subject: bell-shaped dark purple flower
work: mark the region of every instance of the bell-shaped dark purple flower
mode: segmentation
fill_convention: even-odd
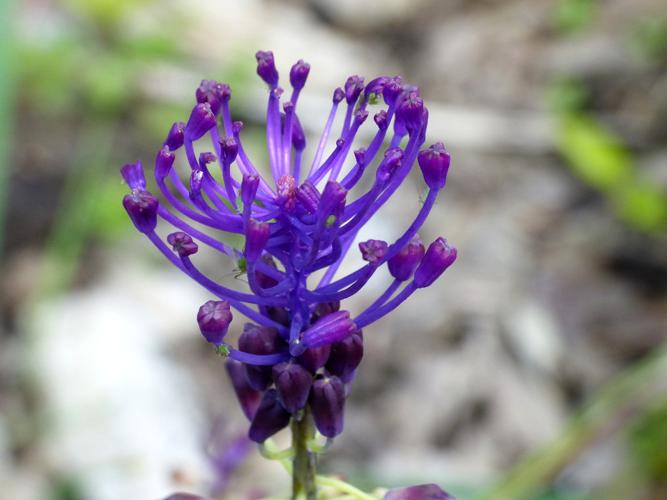
[[[276,389],[270,389],[265,392],[261,402],[252,420],[248,435],[251,440],[256,442],[261,443],[288,425],[290,420],[290,415],[283,407],[278,400]]]
[[[440,237],[430,244],[419,266],[415,272],[414,279],[414,284],[419,288],[430,286],[456,259],[457,255],[457,251],[455,247],[450,246],[444,238]]]
[[[227,359],[225,366],[231,381],[234,390],[243,412],[248,419],[252,420],[261,402],[262,393],[252,388],[247,379],[245,366],[241,363],[235,360]]]
[[[246,323],[242,334],[240,335],[238,343],[240,350],[251,354],[263,355],[275,353],[278,349],[280,339],[277,331],[273,328],[263,327],[250,323]],[[260,391],[266,389],[272,381],[272,377],[271,366],[255,366],[247,365],[246,369],[248,381],[253,388]]]
[[[331,345],[326,345],[307,349],[296,359],[301,365],[312,373],[314,373],[319,369],[325,365],[329,357],[331,349]]]
[[[257,65],[257,73],[269,86],[274,87],[278,82],[279,76],[275,65],[274,56],[271,51],[259,51],[256,53]]]
[[[386,493],[383,500],[455,500],[454,497],[445,492],[438,486],[434,484],[423,484],[425,485],[420,485],[403,488],[393,489]]]
[[[343,383],[337,376],[327,376],[315,379],[312,387],[309,400],[309,405],[311,409],[315,425],[319,432],[326,437],[333,438],[342,432],[343,428],[345,396],[345,388]]]
[[[306,369],[292,360],[277,364],[273,368],[273,378],[277,392],[278,398],[283,407],[291,414],[295,414],[306,405],[313,380],[312,374]]]
[[[359,332],[353,334],[341,341],[332,344],[329,358],[326,364],[326,369],[330,374],[338,376],[344,383],[348,383],[352,378],[363,357],[363,340],[362,336]]]
[[[165,140],[164,145],[168,146],[171,151],[174,151],[183,146],[184,142],[184,137],[185,123],[181,122],[175,122],[171,127],[169,131]]]
[[[439,142],[420,152],[418,156],[418,162],[426,184],[432,189],[442,189],[445,185],[451,159],[450,155],[445,148],[443,144]]]
[[[147,234],[152,232],[155,228],[157,224],[157,214],[159,203],[156,197],[149,192],[144,190],[134,190],[129,194],[124,196],[123,201],[123,205],[136,228],[141,232]]]
[[[361,252],[363,260],[364,260],[375,266],[381,263],[388,249],[388,245],[385,241],[372,239],[359,243],[359,248]]]
[[[217,346],[221,345],[226,334],[233,317],[231,312],[229,303],[226,301],[216,301],[210,300],[201,306],[197,315],[197,321],[201,332],[208,342],[212,343]]]
[[[207,132],[216,125],[216,117],[208,103],[198,103],[193,109],[185,128],[184,133],[188,139],[194,141],[202,137]]]
[[[420,263],[425,253],[425,248],[419,236],[415,235],[405,246],[388,261],[388,269],[393,277],[401,281],[405,281],[410,278]]]
[[[311,318],[311,322],[313,323],[326,316],[340,310],[340,301],[332,301],[330,302],[318,303],[313,309]]]

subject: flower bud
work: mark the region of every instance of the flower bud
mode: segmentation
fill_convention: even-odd
[[[276,387],[278,398],[283,407],[291,414],[295,414],[306,405],[313,380],[312,374],[303,367],[292,360],[273,365],[273,379]]]
[[[297,199],[302,207],[309,213],[316,213],[319,204],[321,196],[318,190],[310,181],[306,180],[298,189],[296,195]]]
[[[320,217],[327,218],[332,215],[337,218],[343,213],[347,192],[342,185],[335,181],[328,181],[323,191],[320,201],[319,207]]]
[[[147,191],[134,189],[133,192],[127,195],[123,199],[123,204],[130,218],[137,229],[141,232],[145,234],[151,233],[155,228],[157,224],[157,213],[159,205],[157,198]]]
[[[354,155],[356,162],[359,166],[364,166],[366,161],[366,149],[362,147],[354,151]]]
[[[258,326],[250,323],[246,323],[238,341],[239,349],[244,352],[260,355],[272,354],[276,352],[278,348],[279,339],[277,331],[272,328]],[[247,379],[250,386],[256,390],[265,390],[271,382],[271,366],[256,366],[246,365],[246,371]]]
[[[333,301],[331,302],[318,303],[313,309],[311,319],[311,323],[312,323],[332,313],[340,310],[340,301]]]
[[[324,366],[328,359],[330,354],[331,346],[329,345],[326,345],[307,349],[296,359],[301,365],[312,373],[315,373],[319,369]]]
[[[344,86],[345,92],[345,98],[348,104],[352,104],[356,102],[358,98],[364,87],[364,79],[356,75],[351,75],[346,81]]]
[[[415,235],[405,246],[388,261],[388,268],[392,276],[400,281],[404,281],[410,278],[421,261],[425,253],[425,249],[419,236]]]
[[[359,243],[359,248],[361,252],[363,260],[364,260],[375,266],[382,262],[388,248],[388,244],[385,241],[372,239],[367,241]]]
[[[379,112],[374,115],[374,121],[380,130],[384,130],[386,129],[388,125],[387,114],[385,110],[380,110]]]
[[[317,378],[313,384],[310,395],[309,402],[316,428],[323,435],[329,438],[333,438],[342,432],[343,428],[344,407],[345,399],[345,390],[343,382],[336,376],[329,376],[325,377]]]
[[[263,222],[259,222],[253,219],[249,219],[245,229],[246,239],[244,254],[248,262],[254,262],[259,258],[269,238],[270,232],[270,227],[268,223]]]
[[[234,360],[228,359],[225,364],[226,369],[230,378],[233,387],[238,400],[244,413],[248,420],[252,420],[256,412],[261,400],[261,393],[251,387],[247,379],[245,366],[241,363]]]
[[[386,185],[390,180],[396,170],[401,166],[404,154],[403,150],[397,147],[386,150],[384,158],[378,167],[376,174],[376,180],[380,186]]]
[[[426,484],[403,488],[393,489],[386,493],[383,500],[455,500],[454,497],[445,492],[438,486],[434,484]]]
[[[383,97],[385,101],[388,105],[393,105],[400,94],[403,90],[403,87],[401,77],[397,76],[392,78],[388,78],[384,83],[383,88]]]
[[[174,251],[181,257],[185,257],[194,254],[198,251],[198,246],[188,234],[179,231],[172,233],[167,236],[167,242],[172,246]]]
[[[232,315],[229,303],[225,301],[218,301],[210,300],[201,306],[197,315],[197,321],[201,332],[208,342],[212,343],[217,346],[221,345],[226,334],[229,326],[232,320]]]
[[[220,139],[221,154],[221,158],[224,164],[230,164],[236,159],[238,152],[238,144],[235,138],[230,136]]]
[[[332,99],[334,103],[338,103],[342,101],[345,97],[345,93],[342,88],[339,87],[334,90],[333,97]]]
[[[168,145],[164,145],[158,152],[156,156],[155,163],[155,173],[156,177],[160,180],[168,175],[174,163],[175,159],[175,155],[170,149]]]
[[[354,114],[354,120],[357,125],[361,125],[367,119],[369,112],[365,109],[358,109]]]
[[[360,332],[356,332],[343,340],[332,344],[329,358],[326,364],[326,369],[330,374],[338,376],[345,384],[353,378],[354,374],[362,359],[364,350],[363,347],[363,340]]]
[[[198,103],[193,109],[185,128],[184,133],[190,140],[194,141],[202,137],[207,132],[216,125],[216,118],[208,103]]]
[[[145,190],[146,186],[146,182],[141,161],[133,164],[125,164],[120,171],[123,178],[131,190]]]
[[[302,60],[300,60],[295,64],[293,65],[290,71],[290,82],[292,86],[295,90],[299,90],[303,88],[306,82],[310,69],[310,65]]]
[[[248,435],[251,440],[256,442],[261,443],[288,425],[290,420],[290,415],[280,404],[277,397],[277,393],[275,389],[268,389],[265,393],[251,423]]]
[[[457,256],[457,252],[456,248],[449,246],[446,240],[440,237],[430,244],[419,266],[415,272],[414,279],[414,284],[419,288],[430,286],[455,260]]]
[[[248,205],[253,203],[255,199],[260,180],[258,175],[254,174],[244,174],[241,185],[241,199],[244,205]]]
[[[396,120],[404,125],[408,132],[419,131],[422,125],[424,105],[422,98],[419,95],[418,91],[414,90],[409,92],[398,102],[396,112]]]
[[[364,93],[368,96],[372,94],[381,95],[385,84],[388,78],[388,77],[384,76],[380,76],[372,80],[365,86]]]
[[[342,340],[353,333],[356,329],[354,323],[350,318],[349,311],[337,311],[322,318],[309,328],[303,334],[303,344],[306,348],[317,347],[334,343]]]
[[[426,184],[432,189],[440,189],[445,186],[447,174],[450,164],[450,155],[446,150],[443,144],[439,142],[420,152],[418,156],[418,162]]]
[[[218,114],[223,102],[229,101],[231,94],[231,90],[229,85],[212,80],[202,80],[201,85],[197,88],[195,96],[198,103],[209,103],[211,110],[216,116]]]
[[[271,51],[259,51],[256,53],[257,65],[257,74],[269,85],[274,88],[278,82],[279,76],[275,65],[274,56]]]
[[[292,128],[292,143],[296,151],[303,151],[306,146],[306,139],[304,131],[302,126],[296,114],[295,113],[293,117]]]
[[[170,129],[166,138],[164,142],[164,145],[168,146],[171,151],[175,151],[183,145],[184,141],[184,135],[185,123],[181,122],[175,122]]]

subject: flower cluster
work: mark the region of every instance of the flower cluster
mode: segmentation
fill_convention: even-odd
[[[391,312],[417,290],[431,285],[456,259],[456,250],[440,237],[425,248],[417,234],[445,183],[451,157],[440,142],[422,150],[429,115],[417,87],[404,84],[400,77],[378,77],[365,85],[362,77],[352,76],[333,93],[331,109],[308,169],[303,163],[306,140],[296,109],[311,66],[300,60],[290,69],[291,96],[285,98],[272,52],[257,52],[257,73],[268,86],[266,137],[272,179],[263,178],[247,154],[242,141],[243,122],[233,121],[230,109],[231,89],[225,84],[205,79],[196,90],[196,103],[186,123],[174,123],[156,157],[153,174],[162,199],[148,191],[141,163],[124,165],[120,172],[132,191],[122,201],[133,223],[173,264],[218,298],[202,305],[196,317],[203,336],[229,358],[226,367],[246,417],[251,421],[249,438],[260,443],[287,425],[292,417],[308,405],[319,433],[332,439],[342,431],[344,402],[363,353],[362,329]],[[366,264],[345,276],[333,278],[361,228],[376,214],[406,178],[416,160],[429,191],[412,223],[396,241],[367,240],[357,245]],[[247,273],[250,292],[240,292],[205,276],[193,259],[202,243],[235,260]],[[378,269],[387,269],[394,281],[368,308],[354,317],[340,302],[359,292]],[[369,115],[369,107],[385,102],[372,118],[377,131],[367,147],[350,152],[357,134]],[[224,340],[232,319],[232,308],[248,318],[235,349]],[[373,177],[368,192],[350,201],[348,194],[367,173]],[[234,233],[244,236],[243,248],[232,248],[211,234]],[[341,130],[331,152],[327,148],[339,107],[345,107]],[[189,170],[186,182],[177,171],[175,161],[177,151],[184,150]],[[155,231],[159,220],[176,230],[163,238]]]

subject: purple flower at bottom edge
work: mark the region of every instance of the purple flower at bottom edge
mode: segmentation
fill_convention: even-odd
[[[424,147],[429,112],[417,87],[404,83],[400,77],[382,76],[368,80],[354,74],[335,90],[321,136],[305,163],[308,135],[299,116],[299,101],[312,67],[300,60],[289,70],[290,93],[282,88],[273,52],[257,51],[257,74],[267,84],[266,129],[269,176],[260,175],[264,168],[250,158],[242,122],[233,120],[230,105],[232,94],[229,85],[205,78],[195,92],[196,101],[188,117],[170,126],[164,143],[155,147],[154,186],[149,192],[141,163],[127,164],[120,170],[131,191],[122,201],[133,223],[170,262],[214,296],[199,310],[198,323],[205,338],[230,360],[227,369],[245,415],[251,420],[251,437],[259,442],[289,423],[290,414],[308,404],[322,433],[332,437],[342,432],[344,401],[364,351],[360,330],[386,316],[418,290],[433,283],[453,261],[457,252],[439,237],[425,253],[418,235],[444,185],[451,158],[442,143]],[[428,190],[424,201],[406,200],[404,208],[415,207],[412,222],[394,241],[370,239],[358,244],[358,236],[408,176],[418,161]],[[201,260],[206,248],[232,261],[241,274],[246,273],[249,289],[240,290],[204,271]],[[390,285],[358,315],[339,305],[362,290],[377,272],[394,278]],[[250,320],[236,348],[226,340],[232,317],[231,308]],[[360,253],[365,263],[347,274],[337,273],[350,251]],[[374,137],[362,147],[355,146],[362,127],[369,127]],[[291,380],[298,381],[298,391],[290,388]],[[360,186],[369,186],[364,194],[356,194]],[[177,171],[185,162],[186,172]],[[373,120],[367,120],[372,106]],[[186,161],[175,161],[180,154]]]
[[[408,487],[395,489],[390,490],[384,497],[384,500],[455,500],[455,498],[444,491],[438,486],[434,484],[425,484]]]

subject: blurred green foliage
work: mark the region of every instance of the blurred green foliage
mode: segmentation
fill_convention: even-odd
[[[653,18],[642,20],[635,28],[632,34],[632,41],[634,46],[640,54],[646,59],[652,62],[663,63],[667,63],[667,16],[661,16]]]
[[[43,275],[42,292],[53,291],[66,286],[77,271],[78,261],[90,240],[112,240],[122,231],[131,230],[120,202],[125,191],[118,175],[119,160],[114,146],[127,141],[128,123],[153,115],[171,116],[170,121],[161,121],[158,129],[158,119],[143,119],[145,125],[153,125],[147,130],[156,134],[164,132],[165,124],[175,120],[178,113],[175,105],[165,105],[151,96],[143,81],[148,65],[162,63],[177,64],[185,60],[176,37],[170,36],[169,23],[176,22],[157,19],[158,23],[129,32],[124,22],[152,4],[155,0],[62,0],[66,9],[65,26],[46,43],[42,40],[22,39],[17,49],[20,65],[16,65],[24,105],[33,110],[39,109],[40,119],[73,127],[74,137],[66,180],[47,247],[47,264]]]
[[[0,39],[0,252],[2,251],[6,202],[6,186],[9,169],[9,150],[11,127],[12,104],[14,80],[14,75],[11,69],[12,65],[13,32],[10,28],[11,13],[14,7],[13,0],[6,0],[0,3],[0,32],[4,34]]]
[[[592,22],[594,18],[597,6],[595,0],[559,0],[553,15],[553,20],[556,28],[563,33],[573,33],[578,32],[588,27]]]
[[[548,94],[551,105],[555,111],[556,123],[556,148],[574,174],[586,184],[602,194],[608,201],[613,210],[621,219],[640,230],[648,232],[661,231],[667,227],[667,195],[657,186],[644,179],[635,164],[633,156],[620,138],[608,130],[599,122],[586,114],[583,110],[586,99],[585,88],[570,80],[563,80],[553,84]]]
[[[648,474],[652,480],[662,483],[667,485],[667,401],[662,401],[644,415],[630,430],[629,438],[634,457],[641,466],[641,470]]]

